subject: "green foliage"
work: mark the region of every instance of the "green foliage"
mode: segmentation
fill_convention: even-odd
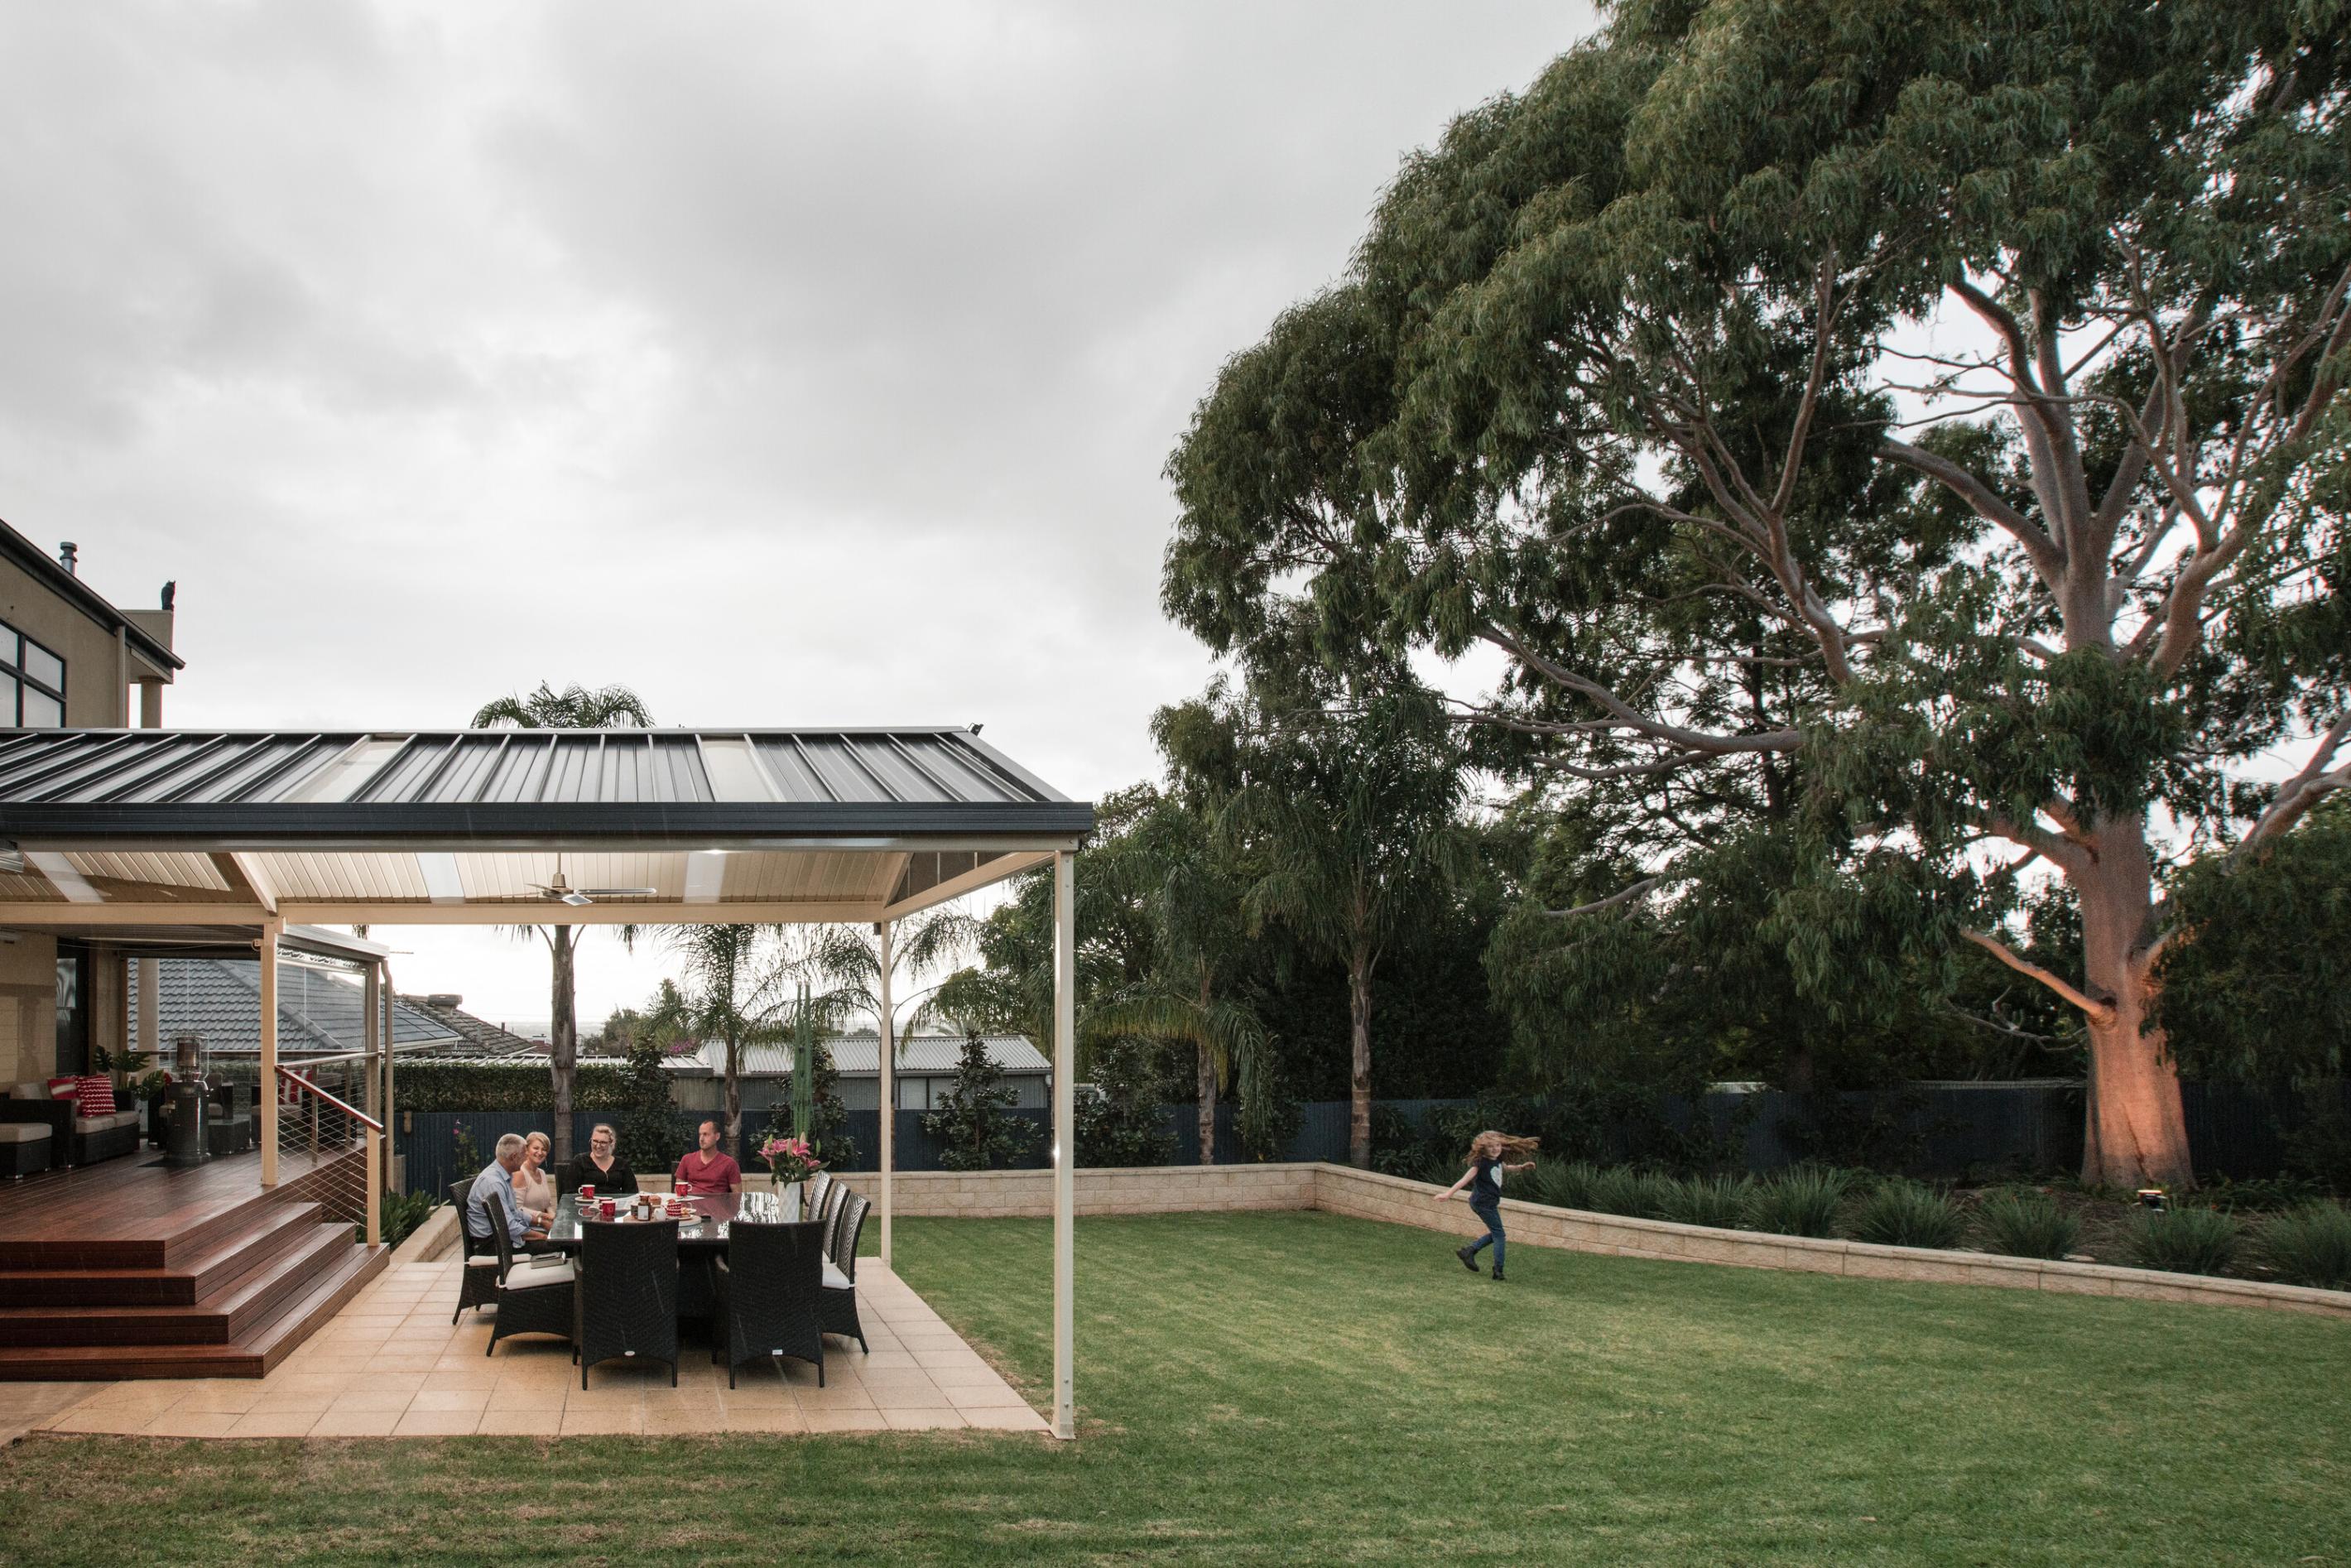
[[[977,1030],[967,1034],[951,1088],[935,1109],[924,1114],[920,1124],[925,1133],[940,1145],[940,1161],[946,1170],[977,1171],[1005,1167],[1028,1154],[1038,1142],[1039,1129],[1026,1120],[1008,1114],[1017,1094],[1002,1082],[1002,1076]]]
[[[2315,1086],[2320,1092],[2333,1094],[2333,1099],[2285,1138],[2288,1170],[2339,1196],[2351,1196],[2351,1112],[2345,1109],[2340,1083],[2327,1083]]]
[[[1670,1179],[1664,1191],[1662,1210],[1657,1218],[1683,1224],[1734,1229],[1743,1225],[1754,1185],[1750,1177],[1718,1175]]]
[[[664,1035],[653,1030],[638,1034],[629,1044],[618,1106],[617,1153],[632,1170],[646,1174],[670,1171],[685,1148],[677,1125],[664,1060]]]
[[[2261,1260],[2285,1283],[2336,1290],[2351,1288],[2351,1213],[2333,1203],[2310,1203],[2271,1218],[2262,1225],[2256,1239]]]
[[[454,1168],[469,1177],[478,1174],[485,1166],[486,1163],[481,1155],[472,1130],[465,1123],[458,1122],[452,1124],[455,1164]]]
[[[1539,1159],[1531,1182],[1533,1197],[1539,1201],[1557,1207],[1593,1212],[1592,1195],[1599,1175],[1599,1167],[1587,1160],[1563,1161],[1547,1157]]]
[[[1624,1166],[1602,1168],[1591,1178],[1585,1207],[1593,1212],[1650,1219],[1665,1218],[1677,1198],[1678,1182],[1662,1174]]]
[[[2213,1209],[2187,1207],[2162,1211],[2143,1211],[2133,1218],[2126,1243],[2132,1260],[2142,1267],[2168,1271],[2216,1275],[2225,1273],[2236,1258],[2242,1228],[2233,1216]]]
[[[513,1062],[496,1061],[462,1063],[401,1065],[395,1067],[396,1100],[400,1109],[422,1112],[548,1112],[553,1101],[550,1071],[544,1060],[530,1059]],[[580,1111],[608,1112],[624,1109],[629,1098],[626,1070],[603,1064],[578,1068],[573,1106]]]
[[[1975,1215],[1989,1250],[2009,1256],[2060,1260],[2076,1249],[2081,1229],[2078,1218],[2065,1212],[2053,1197],[2035,1192],[1997,1193],[1980,1203]]]
[[[1303,1125],[1303,1106],[1290,1088],[1288,1072],[1279,1054],[1270,1047],[1245,1056],[1238,1082],[1239,1090],[1236,1130],[1244,1152],[1254,1161],[1280,1160],[1287,1154]]]
[[[1966,1217],[1949,1197],[1920,1184],[1898,1180],[1881,1183],[1860,1200],[1854,1212],[1849,1233],[1855,1239],[1881,1245],[1943,1249],[1956,1246],[1966,1228]]]
[[[441,1195],[426,1192],[402,1194],[386,1191],[380,1200],[379,1215],[381,1244],[387,1248],[395,1248],[429,1217]],[[365,1227],[362,1223],[354,1227],[354,1241],[365,1241]]]
[[[1747,1226],[1756,1230],[1806,1237],[1825,1238],[1834,1236],[1837,1213],[1853,1183],[1849,1173],[1834,1167],[1799,1166],[1758,1179],[1749,1197]]]
[[[2161,963],[2158,1016],[2171,1048],[2186,1068],[2199,1074],[2276,1081],[2290,1076],[2341,1077],[2351,1061],[2351,988],[2341,983],[2343,955],[2351,951],[2351,797],[2338,797],[2314,810],[2304,826],[2254,855],[2210,855],[2189,866],[2168,898],[2170,939]]]
[[[1093,1082],[1081,1087],[1073,1108],[1077,1164],[1083,1167],[1150,1166],[1168,1164],[1174,1155],[1176,1141],[1166,1132],[1161,1109],[1162,1085],[1146,1042],[1123,1040],[1096,1052]]]

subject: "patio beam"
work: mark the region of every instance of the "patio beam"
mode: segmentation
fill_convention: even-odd
[[[1054,1174],[1053,1306],[1054,1402],[1051,1429],[1059,1438],[1074,1438],[1073,1342],[1074,1338],[1074,1124],[1073,1112],[1075,977],[1074,854],[1061,852],[1054,856],[1055,932],[1054,962],[1052,1107]]]
[[[878,1054],[880,1259],[884,1269],[893,1269],[893,1197],[894,1125],[897,1110],[893,1075],[894,1033],[891,984],[893,959],[893,927],[887,920],[874,924],[879,946],[877,1031]]]
[[[1005,853],[886,906],[890,918],[901,918],[1048,862],[1053,858],[1053,852],[1034,851]]]

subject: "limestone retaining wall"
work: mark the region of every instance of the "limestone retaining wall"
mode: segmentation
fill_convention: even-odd
[[[1303,1209],[1314,1207],[1318,1166],[1311,1164],[1081,1169],[1074,1174],[1075,1211],[1081,1216],[1265,1209]],[[893,1210],[900,1217],[1049,1218],[1052,1215],[1052,1172],[1041,1169],[963,1173],[940,1172],[898,1173],[893,1176]],[[848,1173],[840,1178],[872,1200],[877,1196],[879,1180],[875,1173]]]
[[[2248,1305],[2351,1318],[2351,1292],[2118,1267],[1736,1231],[1570,1210],[1507,1198],[1501,1204],[1510,1243],[1653,1259],[1838,1274],[1861,1278],[1974,1284],[2059,1292],[2226,1305]],[[1484,1229],[1460,1197],[1440,1205],[1433,1197],[1442,1189],[1418,1182],[1322,1163],[1315,1167],[1315,1207],[1336,1213],[1474,1237]]]

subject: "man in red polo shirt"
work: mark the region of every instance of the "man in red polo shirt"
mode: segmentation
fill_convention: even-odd
[[[673,1175],[673,1191],[681,1183],[690,1183],[694,1192],[739,1192],[744,1181],[737,1162],[718,1149],[718,1124],[714,1120],[705,1120],[699,1124],[699,1148],[681,1158]]]

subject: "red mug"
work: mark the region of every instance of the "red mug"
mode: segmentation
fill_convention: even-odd
[[[675,1196],[684,1198],[690,1196],[693,1190],[691,1181],[682,1178],[675,1183]]]
[[[608,1221],[612,1220],[616,1218],[617,1208],[616,1200],[608,1197],[601,1200],[599,1205],[599,1212],[601,1218]]]
[[[593,1202],[595,1196],[595,1189],[592,1185],[582,1184],[578,1190],[578,1196],[580,1200],[584,1203]]]

